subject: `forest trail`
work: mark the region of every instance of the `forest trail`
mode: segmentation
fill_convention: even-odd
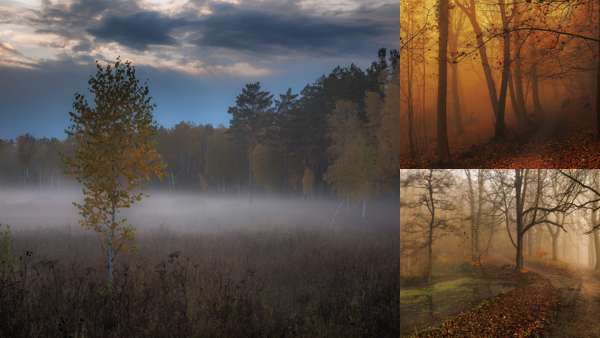
[[[555,320],[550,330],[548,337],[564,338],[565,337],[600,337],[600,322],[598,319],[598,313],[600,313],[600,279],[590,271],[583,271],[579,274],[574,273],[568,274],[552,269],[545,269],[541,267],[537,267],[528,266],[529,269],[547,278],[555,288],[559,290],[561,301],[560,309]]]
[[[556,326],[549,337],[600,337],[600,323],[598,319],[598,313],[600,313],[600,281],[597,277],[587,272],[580,276],[580,286],[571,302],[561,304],[561,309],[557,317]],[[564,292],[568,298],[569,290],[561,289],[561,299]]]

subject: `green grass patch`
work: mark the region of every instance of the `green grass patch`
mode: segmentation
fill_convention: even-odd
[[[470,277],[463,277],[445,281],[439,282],[434,284],[430,286],[421,287],[403,288],[400,289],[400,303],[413,303],[419,301],[415,298],[446,292],[457,291],[463,291],[461,290],[457,290],[478,282],[478,279]]]

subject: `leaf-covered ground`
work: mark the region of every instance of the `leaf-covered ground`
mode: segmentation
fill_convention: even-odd
[[[545,138],[534,137],[530,138],[522,137],[512,140],[498,142],[492,141],[485,145],[473,147],[470,151],[458,157],[456,161],[456,167],[508,168],[600,168],[600,141],[592,130],[582,130],[577,132]]]
[[[451,149],[452,160],[445,164],[436,163],[435,153],[422,154],[420,161],[414,161],[401,157],[400,164],[401,168],[421,168],[432,167],[455,168],[600,168],[600,140],[591,128],[582,128],[577,130],[572,130],[567,133],[540,133],[537,128],[510,134],[505,140],[491,140],[485,143],[464,148]]]
[[[460,314],[456,317],[443,323],[438,327],[420,332],[413,337],[533,337],[543,335],[557,310],[560,302],[559,292],[551,284],[548,280],[534,273],[526,272],[517,277],[524,280],[523,286],[492,298],[475,308]]]

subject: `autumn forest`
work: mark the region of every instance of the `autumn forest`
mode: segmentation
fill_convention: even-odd
[[[456,167],[576,167],[595,168],[599,159],[593,154],[599,149],[600,117],[596,107],[599,22],[600,10],[597,1],[507,1],[499,0],[414,1],[401,1],[400,66],[401,96],[401,167],[451,166]]]

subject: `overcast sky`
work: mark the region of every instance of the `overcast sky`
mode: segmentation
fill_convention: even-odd
[[[157,105],[156,118],[161,125],[170,126],[182,120],[200,123],[228,124],[227,108],[246,82],[261,81],[266,89],[278,94],[290,87],[296,92],[337,65],[357,64],[364,67],[374,60],[380,47],[399,48],[399,1],[393,0],[131,0],[0,0],[0,138],[12,138],[26,132],[39,136],[63,137],[75,91],[86,92],[88,78],[94,71],[94,61],[108,62],[118,57],[133,61],[142,79],[148,79],[152,96]]]

